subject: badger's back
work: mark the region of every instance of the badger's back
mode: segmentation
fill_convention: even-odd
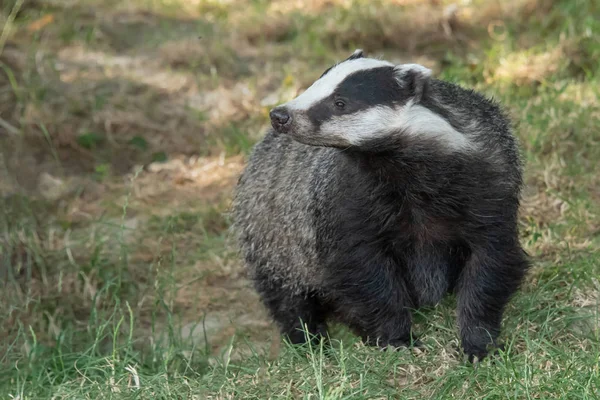
[[[269,279],[280,281],[285,286],[295,290],[318,285],[320,279],[316,249],[316,230],[313,222],[314,194],[316,185],[326,183],[316,175],[336,163],[336,149],[313,147],[297,143],[286,136],[276,135],[270,130],[261,142],[256,145],[249,159],[248,164],[239,181],[235,194],[232,207],[235,231],[245,260],[252,278],[265,278],[256,274],[269,274]]]

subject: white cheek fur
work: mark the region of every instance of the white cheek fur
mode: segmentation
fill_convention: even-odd
[[[434,139],[441,143],[450,150],[466,150],[473,146],[466,136],[452,127],[447,121],[427,108],[409,101],[406,105],[399,109],[395,109],[388,107],[376,107],[349,115],[335,117],[321,125],[320,135],[329,135],[342,138],[354,145],[359,145],[370,139],[383,137],[400,131],[413,137],[418,138]]]

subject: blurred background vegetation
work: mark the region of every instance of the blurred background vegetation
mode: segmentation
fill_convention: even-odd
[[[599,296],[600,288],[600,1],[594,0],[76,0],[0,0],[0,361],[0,394],[9,398],[491,398],[600,398]],[[524,288],[507,311],[505,329],[506,353],[476,369],[462,363],[458,351],[452,299],[418,317],[416,327],[425,342],[425,349],[384,354],[364,347],[341,328],[336,353],[325,358],[318,348],[306,354],[279,345],[278,337],[250,285],[227,234],[229,197],[249,151],[268,126],[267,111],[307,87],[328,67],[358,48],[396,63],[417,62],[433,69],[437,77],[475,88],[500,101],[513,118],[526,162],[526,187],[521,221],[522,241],[536,262]]]

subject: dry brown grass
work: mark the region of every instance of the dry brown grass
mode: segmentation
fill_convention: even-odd
[[[148,166],[146,171],[142,172],[135,181],[133,187],[133,201],[140,201],[157,207],[164,207],[164,210],[186,208],[200,202],[213,202],[222,200],[230,196],[230,191],[242,170],[243,165],[242,158],[238,156],[227,159],[223,157],[200,157],[185,158],[180,156],[166,163],[155,163]]]
[[[512,53],[506,58],[501,60],[500,64],[492,71],[488,73],[488,81],[490,84],[497,80],[509,82],[519,85],[538,83],[543,81],[557,72],[564,69],[565,65],[569,62],[562,45],[550,51],[539,54],[528,54],[528,52]]]

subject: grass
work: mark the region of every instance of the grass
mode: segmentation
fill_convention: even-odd
[[[600,100],[600,6],[593,0],[560,1],[526,0],[461,2],[454,14],[446,1],[259,1],[113,1],[81,0],[70,2],[9,1],[0,6],[0,186],[0,389],[3,398],[163,398],[450,399],[600,399]],[[297,350],[281,343],[245,274],[228,234],[228,199],[248,153],[267,127],[267,110],[311,83],[327,66],[351,53],[356,47],[397,62],[417,61],[431,67],[438,76],[479,90],[501,101],[513,118],[526,163],[526,185],[520,223],[523,244],[534,259],[534,268],[506,311],[502,337],[506,350],[474,366],[465,362],[459,352],[453,299],[415,314],[415,329],[425,347],[384,353],[364,346],[341,326],[333,330],[333,351],[317,346]]]

